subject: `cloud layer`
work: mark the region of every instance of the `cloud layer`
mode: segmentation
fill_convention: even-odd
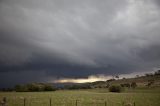
[[[6,79],[12,75],[15,83],[19,80],[18,76],[22,76],[19,72],[25,75],[29,76],[36,73],[38,77],[38,81],[43,81],[49,78],[65,77],[69,78],[71,77],[82,78],[87,77],[90,75],[103,74],[107,75],[122,74],[143,71],[149,71],[156,67],[159,67],[160,59],[160,19],[160,5],[159,0],[106,0],[99,1],[95,0],[76,1],[74,0],[26,0],[1,0],[0,3],[0,56],[0,73],[4,75],[0,79],[2,79],[0,83],[4,85],[4,83],[9,83]],[[26,77],[23,82],[31,81]],[[13,73],[17,73],[14,77]],[[34,77],[30,78],[34,80]]]

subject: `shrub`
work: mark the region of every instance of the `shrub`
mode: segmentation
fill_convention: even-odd
[[[137,86],[136,82],[132,82],[131,85],[132,88],[136,88]]]
[[[128,83],[123,83],[125,84],[121,84],[120,83],[121,87],[126,87],[130,88],[131,85]]]
[[[47,84],[45,85],[44,86],[44,91],[55,91],[57,89],[55,88],[51,85]]]
[[[154,84],[154,80],[148,80],[148,82],[147,86],[149,87],[153,85]]]
[[[26,92],[28,90],[26,86],[22,85],[16,85],[14,89],[15,89],[16,92]]]
[[[121,86],[117,85],[113,85],[109,87],[109,91],[112,92],[121,92],[122,90]]]
[[[37,85],[33,83],[31,84],[27,84],[28,91],[33,91],[31,92],[40,91],[40,87]]]

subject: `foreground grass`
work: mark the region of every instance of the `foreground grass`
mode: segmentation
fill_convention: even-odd
[[[127,103],[131,103],[135,102],[136,106],[160,106],[160,88],[152,88],[148,89],[144,88],[139,88],[139,89],[132,90],[134,89],[127,90],[121,93],[111,93],[106,89],[102,89],[82,90],[77,90],[67,91],[69,90],[50,92],[1,92],[0,95],[0,99],[5,96],[8,100],[8,106],[23,106],[24,98],[26,98],[26,105],[24,106],[49,106],[50,101],[50,97],[52,101],[52,106],[76,106],[76,100],[78,105],[77,106],[105,106],[105,101],[107,104],[107,106],[122,106],[123,102]]]

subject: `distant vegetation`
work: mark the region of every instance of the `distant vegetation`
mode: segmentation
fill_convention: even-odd
[[[56,90],[54,86],[53,88],[53,85],[49,84],[39,83],[30,83],[32,84],[20,85],[16,85],[14,89],[15,91],[20,92],[32,92],[45,91],[55,91]]]
[[[66,85],[60,89],[66,89],[70,90],[79,89],[91,89],[91,88],[90,84],[87,83],[83,84],[74,84]]]
[[[121,92],[122,91],[122,87],[118,85],[113,85],[109,87],[109,91],[112,92]]]
[[[73,83],[67,84],[62,84],[60,87],[58,84],[44,83],[33,83],[20,85],[16,85],[15,87],[11,89],[12,88],[4,88],[0,89],[2,91],[8,91],[25,92],[34,92],[49,91],[62,90],[66,89],[68,90],[85,89],[102,88],[109,89],[109,91],[114,92],[121,92],[123,88],[131,89],[135,89],[137,87],[155,87],[160,86],[160,70],[159,70],[154,73],[148,73],[143,76],[136,75],[135,78],[125,78],[119,79],[119,77],[118,75],[114,77],[113,78],[106,81],[98,81],[90,83],[77,84]]]

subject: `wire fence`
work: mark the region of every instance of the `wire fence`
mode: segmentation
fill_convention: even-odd
[[[116,103],[116,102],[107,101],[101,100],[103,101],[92,100],[94,101],[87,101],[79,100],[77,99],[68,101],[66,100],[58,100],[51,98],[25,98],[21,97],[23,98],[3,98],[1,102],[0,101],[0,106],[136,106],[136,103],[134,102],[124,102],[124,101]]]

